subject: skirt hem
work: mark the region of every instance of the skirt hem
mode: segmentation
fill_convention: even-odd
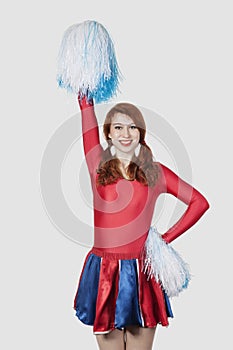
[[[94,330],[94,327],[93,330],[93,334],[107,334],[114,330],[119,329],[117,330],[122,330],[122,331],[129,326],[137,326],[141,328],[154,328],[158,326],[159,325],[163,327],[167,327],[169,326],[169,322],[164,322],[160,321],[155,324],[147,324],[142,326],[141,324],[129,324],[122,327],[114,327],[116,326],[111,327],[107,330]],[[94,326],[94,324],[93,323],[89,323],[83,320],[79,317],[78,310],[74,308],[74,310],[76,313],[76,317],[84,324],[88,326]]]

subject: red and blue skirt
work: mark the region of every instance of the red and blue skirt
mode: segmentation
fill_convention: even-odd
[[[143,271],[143,259],[139,257],[137,258],[124,258],[119,254],[104,253],[94,248],[87,254],[79,280],[78,287],[74,302],[74,309],[79,320],[85,324],[93,326],[93,332],[96,334],[107,333],[115,329],[121,330],[130,325],[136,325],[142,327],[156,327],[157,323],[163,326],[168,326],[168,317],[173,317],[172,311],[169,299],[162,287],[158,284],[154,278],[149,278]]]

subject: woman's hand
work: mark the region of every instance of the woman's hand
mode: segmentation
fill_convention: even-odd
[[[80,93],[78,95],[78,102],[81,110],[88,109],[86,108],[93,107],[94,103],[92,98],[87,98],[87,96],[83,95],[82,97]]]

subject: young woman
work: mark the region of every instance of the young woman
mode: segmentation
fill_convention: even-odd
[[[93,326],[93,330],[100,350],[151,350],[157,325],[168,326],[168,318],[173,317],[169,299],[162,287],[153,277],[149,279],[143,270],[143,250],[148,234],[157,198],[162,192],[171,194],[187,204],[187,209],[181,218],[162,237],[166,243],[170,243],[196,223],[208,208],[209,204],[202,194],[179,177],[171,170],[161,163],[154,161],[152,153],[145,140],[146,127],[143,116],[137,107],[128,103],[119,103],[108,112],[103,127],[104,134],[109,146],[104,150],[100,144],[97,120],[95,115],[93,101],[78,97],[82,116],[83,143],[86,160],[90,176],[93,193],[94,221],[94,245],[86,257],[80,278],[74,304],[77,317],[85,324]]]

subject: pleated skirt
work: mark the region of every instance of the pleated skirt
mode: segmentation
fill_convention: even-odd
[[[173,317],[170,301],[160,284],[157,283],[154,278],[149,278],[143,271],[143,259],[138,257],[127,259],[110,253],[106,254],[94,248],[87,254],[79,280],[74,302],[74,309],[79,320],[87,325],[93,326],[93,334],[107,333],[115,329],[123,330],[126,326],[135,325],[142,327],[149,327],[153,328],[159,324],[163,326],[168,326],[168,317]]]

